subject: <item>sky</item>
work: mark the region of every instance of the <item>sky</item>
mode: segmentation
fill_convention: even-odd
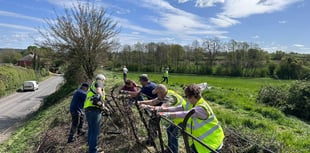
[[[286,52],[294,52],[310,54],[310,1],[302,0],[89,0],[96,3],[96,6],[105,8],[108,14],[119,26],[121,30],[117,37],[120,43],[132,45],[138,42],[143,43],[155,42],[174,43],[182,45],[191,45],[193,41],[197,40],[201,42],[204,40],[217,38],[224,42],[228,42],[232,40],[257,44],[261,48],[269,52],[273,52],[279,50]],[[57,15],[62,15],[65,8],[71,8],[77,0],[0,0],[0,48],[15,48],[24,49],[38,41],[43,39],[38,30],[46,25],[46,19],[55,19]]]

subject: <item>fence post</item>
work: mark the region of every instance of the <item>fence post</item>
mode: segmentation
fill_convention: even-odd
[[[188,135],[186,133],[186,127],[188,119],[195,113],[195,111],[193,108],[185,117],[182,124],[181,123],[182,127],[182,131],[181,129],[185,145],[186,151],[188,153],[190,153],[190,148],[188,140]]]

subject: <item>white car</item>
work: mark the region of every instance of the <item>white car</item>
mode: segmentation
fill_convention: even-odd
[[[23,86],[23,91],[25,91],[29,90],[34,91],[39,89],[38,82],[36,81],[24,81]]]

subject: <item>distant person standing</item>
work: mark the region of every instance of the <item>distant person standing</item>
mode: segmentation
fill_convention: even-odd
[[[128,70],[126,66],[124,66],[123,69],[123,76],[124,84],[126,82],[127,78],[127,76]]]
[[[84,115],[83,110],[84,104],[89,86],[87,83],[83,83],[78,90],[74,93],[70,106],[70,111],[72,119],[71,122],[71,127],[68,139],[68,143],[74,142],[74,134],[77,132],[78,135],[84,135],[85,131],[83,131]]]
[[[167,85],[168,83],[169,69],[168,67],[164,69],[163,76],[163,81],[162,79],[161,83],[166,82]]]

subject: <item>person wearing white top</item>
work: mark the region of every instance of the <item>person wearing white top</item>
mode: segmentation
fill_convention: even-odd
[[[123,68],[123,76],[124,84],[126,82],[127,78],[128,69],[127,69],[125,65]]]

